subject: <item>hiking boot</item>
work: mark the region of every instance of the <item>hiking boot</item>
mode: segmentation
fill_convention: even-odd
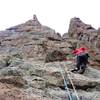
[[[79,71],[78,70],[78,68],[74,68],[76,69],[72,69],[71,72]]]
[[[84,69],[80,69],[78,72],[79,74],[83,74],[85,71],[85,67]]]

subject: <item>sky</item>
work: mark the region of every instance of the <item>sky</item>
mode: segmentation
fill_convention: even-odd
[[[23,23],[27,21],[28,20],[32,19],[34,14],[36,14],[38,19],[42,25],[45,25],[50,27],[54,29],[55,29],[55,31],[60,33],[62,34],[67,32],[68,30],[70,19],[74,17],[78,17],[84,22],[88,24],[91,24],[94,28],[98,29],[96,28],[100,27],[100,0],[0,0],[0,30],[5,30],[7,28]]]

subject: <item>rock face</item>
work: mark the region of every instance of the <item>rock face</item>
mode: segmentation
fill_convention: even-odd
[[[76,47],[84,46],[87,47],[91,56],[91,60],[92,58],[95,62],[96,61],[100,62],[100,47],[99,43],[100,45],[99,40],[100,35],[99,37],[100,33],[98,28],[98,30],[94,29],[91,25],[87,24],[86,24],[83,22],[78,18],[75,17],[71,19],[70,22],[69,27],[68,34],[65,33],[62,38],[68,41],[71,40],[72,44],[74,44],[75,42],[72,41],[75,41],[76,38],[76,45],[77,46],[73,45]]]
[[[62,61],[66,60],[66,54],[62,52],[64,51],[55,50],[54,51],[48,52],[48,53],[45,59],[45,62],[51,62],[58,61]]]
[[[7,54],[13,54],[15,55],[16,53],[27,58],[28,57],[32,58],[34,56],[36,57],[41,56],[40,58],[43,59],[42,57],[43,57],[42,54],[44,54],[45,48],[46,50],[45,44],[44,42],[48,40],[55,41],[61,41],[61,37],[60,34],[55,32],[56,31],[46,26],[43,26],[38,20],[36,15],[33,15],[33,19],[32,20],[28,20],[28,21],[24,23],[10,28],[4,31],[1,31],[0,34],[0,52],[1,54],[5,52]]]
[[[87,24],[86,24],[83,22],[78,18],[75,17],[70,20],[70,21],[68,33],[70,37],[77,38],[75,39],[87,41],[89,42],[90,40],[90,42],[94,41],[97,37],[97,33],[98,33],[96,29],[94,29],[91,25]]]
[[[83,22],[78,18],[75,17],[70,20],[69,29],[68,31],[69,37],[74,38],[79,40],[90,41],[90,42],[94,40],[95,40],[95,39],[97,35],[97,30],[92,27],[91,25],[87,24],[86,24]],[[66,32],[64,35],[66,36]]]
[[[84,74],[73,73],[72,74],[70,70],[75,67],[75,63],[71,54],[71,49],[74,45],[75,47],[83,45],[81,44],[84,43],[85,47],[86,45],[94,50],[100,51],[100,47],[99,42],[100,38],[99,34],[99,30],[98,30],[94,48],[91,46],[92,42],[83,39],[84,35],[81,40],[77,35],[74,35],[79,31],[75,31],[79,28],[79,24],[81,29],[84,29],[80,32],[87,36],[86,34],[90,34],[91,39],[93,37],[97,34],[96,33],[92,33],[96,30],[92,28],[91,29],[90,25],[84,24],[83,22],[76,18],[73,19],[73,24],[70,25],[72,28],[69,29],[69,33],[66,34],[62,37],[52,29],[46,26],[43,26],[38,20],[36,16],[37,15],[34,15],[32,20],[30,20],[24,23],[10,28],[4,31],[0,31],[0,100],[63,100],[68,99],[68,94],[69,94],[65,87],[63,78],[65,77],[68,87],[69,88],[73,98],[73,100],[77,100],[76,94],[75,93],[72,87],[72,84],[70,80],[72,80],[73,83],[76,89],[79,99],[80,100],[100,100],[100,70],[96,69],[95,68],[99,66],[98,64],[94,64],[95,69],[90,67],[94,65],[92,63],[86,70]],[[94,60],[99,62],[99,54],[97,54],[94,58]],[[71,37],[70,33],[75,32]]]
[[[12,27],[6,30],[10,30],[16,32],[24,33],[25,35],[25,33],[32,34],[34,37],[35,38],[37,39],[46,37],[49,38],[56,40],[61,40],[61,38],[60,34],[55,33],[55,30],[52,29],[46,26],[41,25],[39,21],[38,20],[36,15],[33,15],[33,19],[31,20],[29,20],[26,22],[17,26]]]
[[[75,37],[73,38],[78,38],[85,34],[89,34],[97,32],[96,31],[92,26],[84,23],[78,18],[75,17],[71,19],[68,32],[70,36]]]

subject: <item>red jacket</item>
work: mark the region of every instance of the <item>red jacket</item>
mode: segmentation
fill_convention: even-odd
[[[78,49],[77,49],[72,52],[73,54],[78,55],[85,52],[86,50],[87,49],[82,47]]]

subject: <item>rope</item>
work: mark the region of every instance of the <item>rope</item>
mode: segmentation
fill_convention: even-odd
[[[68,94],[68,99],[66,99],[66,100],[70,99],[68,100],[73,100],[73,98],[67,85],[68,82],[67,81],[64,76],[65,71],[66,72],[64,68],[65,66],[64,64],[64,67],[60,66],[59,66],[61,70],[61,74],[64,81],[65,89],[66,89],[68,93],[67,96]],[[71,78],[70,77],[69,73],[68,72],[67,70],[67,74],[69,79],[74,91],[77,98],[77,100],[80,100],[74,85]],[[45,63],[42,65],[45,66]],[[61,63],[58,64],[61,65]]]
[[[79,97],[76,90],[71,78],[70,77],[68,73],[68,75],[69,79],[74,91],[77,98],[77,100],[79,100]]]
[[[76,90],[73,82],[71,78],[69,73],[68,72],[67,70],[67,74],[71,84],[76,96],[77,100],[80,100],[78,94]],[[65,72],[64,68],[63,69]],[[65,65],[64,64],[64,66],[65,66]]]
[[[72,96],[69,89],[67,85],[67,81],[64,76],[63,72],[64,72],[61,67],[62,66],[59,66],[61,70],[61,74],[64,81],[65,89],[67,90],[68,94],[68,96],[69,100],[73,100],[72,97]]]
[[[78,95],[77,92],[73,83],[72,79],[70,78],[70,76],[67,70],[67,75],[68,75],[68,77],[76,96],[77,100],[80,100]],[[65,70],[64,67],[62,67],[60,66],[61,69],[61,72],[62,72],[62,69],[64,73],[66,72]],[[71,97],[71,99],[68,100],[74,100],[72,99],[72,96],[69,91],[69,97]],[[62,75],[64,77],[63,73],[61,73]],[[64,83],[66,85],[67,83]],[[63,78],[65,80],[64,78]],[[60,64],[61,65],[61,64]],[[68,88],[68,87],[67,87]],[[69,89],[68,89],[69,90]]]

